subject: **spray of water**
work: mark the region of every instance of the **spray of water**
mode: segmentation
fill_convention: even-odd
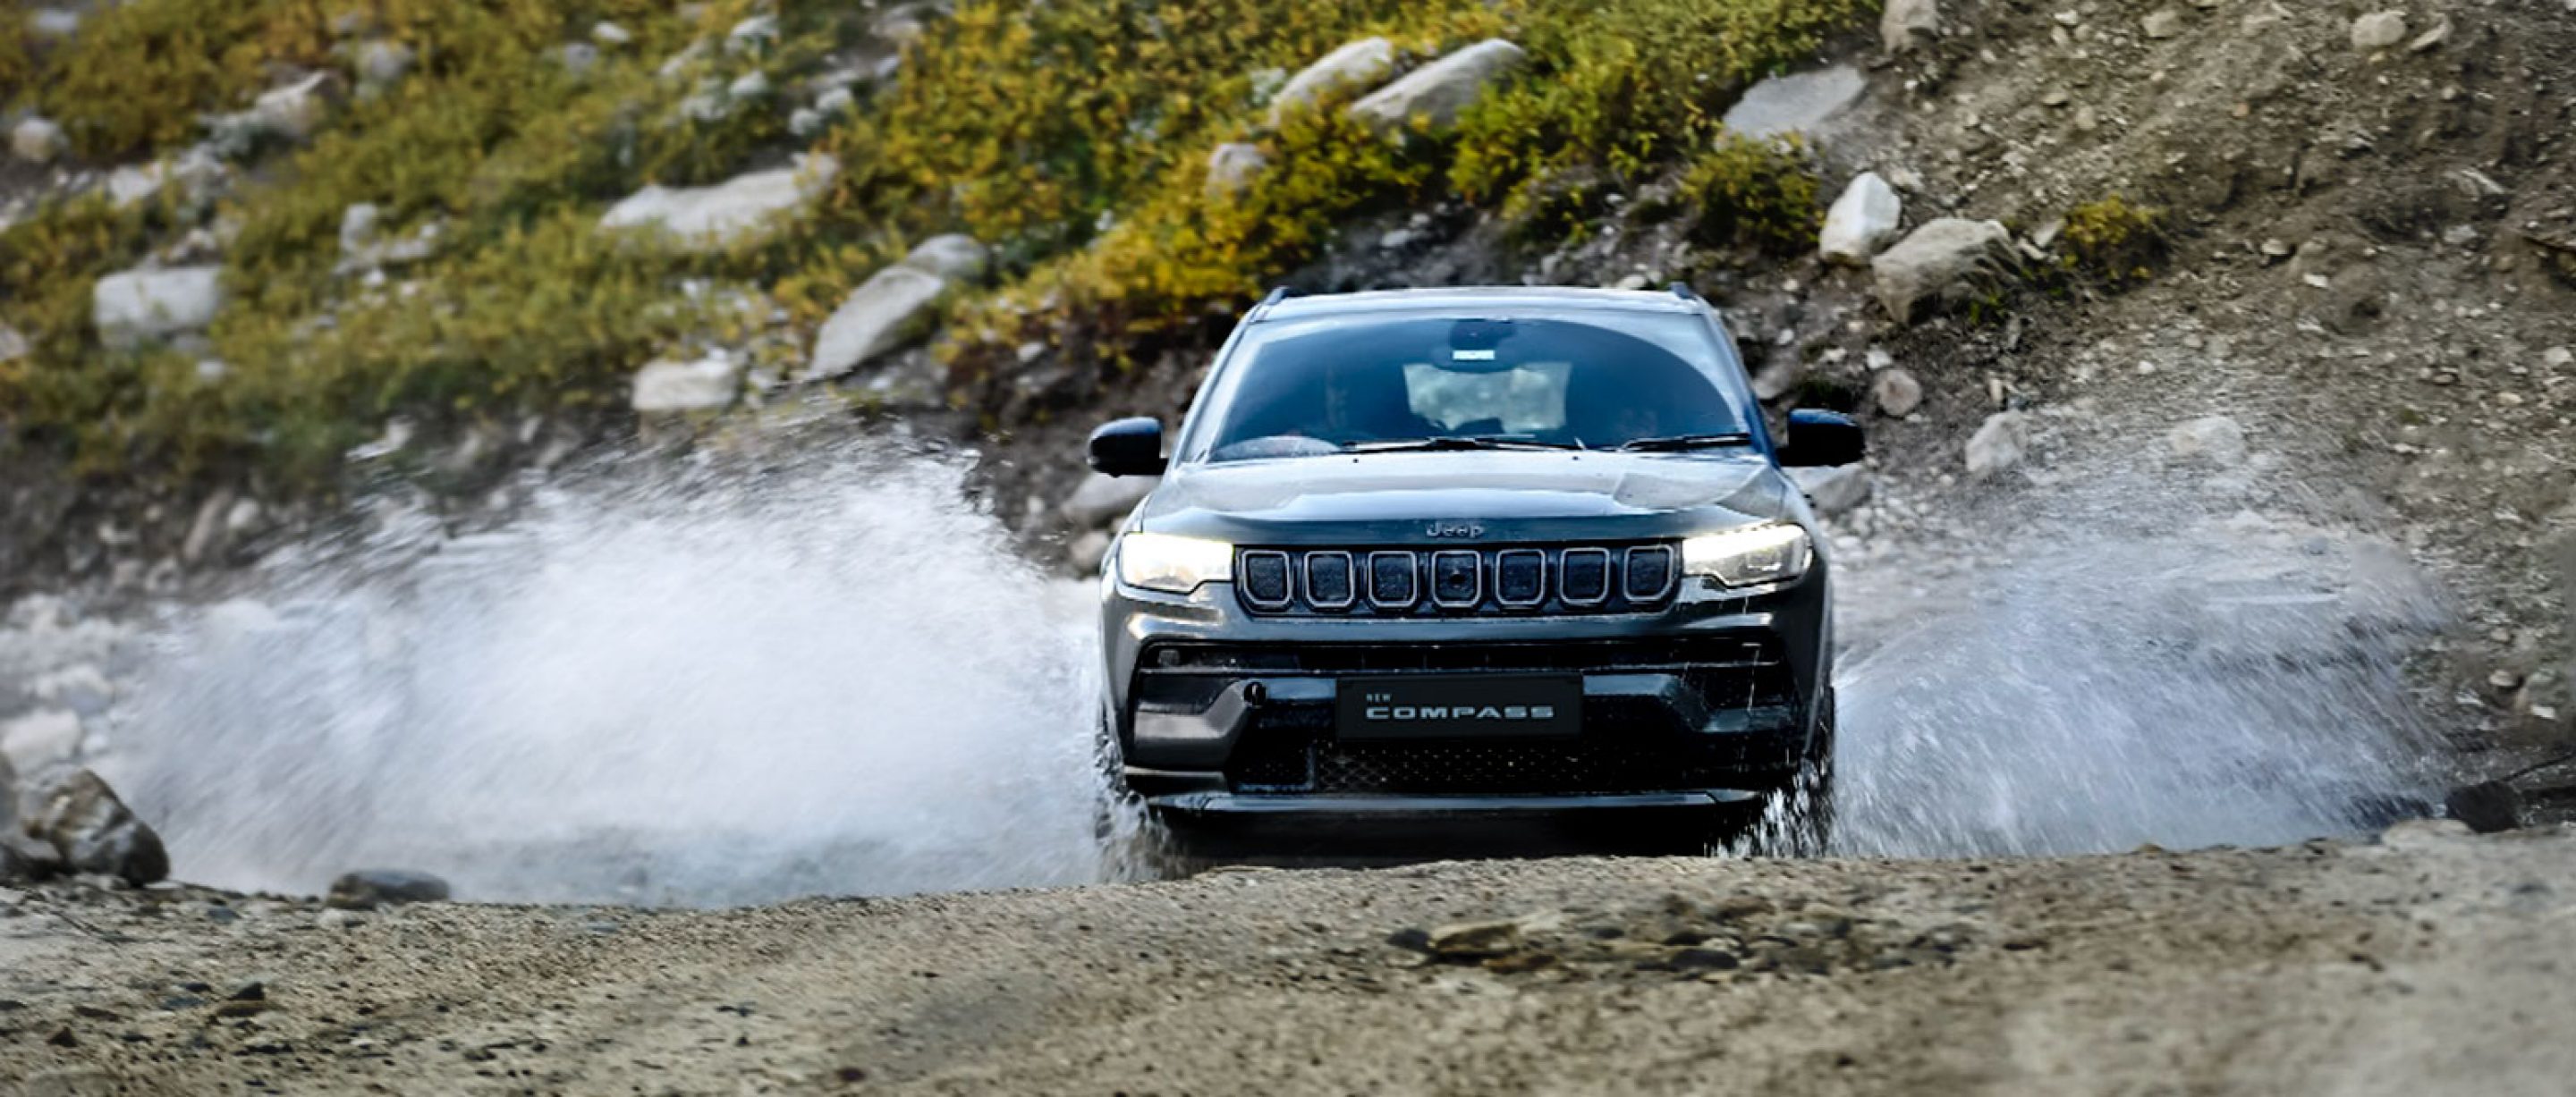
[[[2406,688],[2405,660],[2445,618],[2438,592],[2391,545],[2368,538],[2245,514],[2159,533],[2092,537],[2059,530],[2024,557],[1942,578],[1927,611],[1896,615],[1891,634],[1843,667],[1839,851],[1892,856],[2047,855],[2119,850],[2150,842],[2171,847],[2274,844],[2361,832],[2421,813],[2438,778],[2433,734]],[[1905,578],[1880,574],[1876,594]]]
[[[504,531],[451,539],[418,529],[276,564],[260,602],[218,605],[176,636],[107,768],[171,842],[183,876],[217,885],[311,891],[354,865],[405,865],[446,875],[470,898],[694,903],[1070,882],[1097,877],[1088,705],[1093,691],[1081,587],[1045,578],[1008,551],[997,523],[964,503],[960,462],[838,447],[754,470],[733,462],[671,469],[667,460],[546,492]]]
[[[497,531],[455,538],[425,521],[381,523],[366,541],[288,554],[269,565],[258,601],[217,605],[176,630],[104,768],[169,837],[183,876],[226,886],[311,891],[356,865],[398,865],[444,874],[469,898],[690,903],[1080,882],[1120,874],[1095,835],[1099,783],[1090,755],[1094,625],[1084,586],[1044,577],[1008,549],[998,524],[968,502],[962,461],[841,444],[755,461],[637,459],[541,492],[520,518]],[[2045,496],[2067,512],[2015,539],[2032,550],[1979,567],[1947,567],[1938,546],[1921,545],[1845,567],[1838,852],[1906,856],[2054,853],[2293,840],[2369,827],[2426,784],[2422,722],[2409,705],[2400,664],[2441,613],[2426,585],[2384,542],[2246,514],[2118,531],[2120,515],[2166,514],[2175,493],[2147,482],[2098,488]]]

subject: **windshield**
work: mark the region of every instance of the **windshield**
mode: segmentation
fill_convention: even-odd
[[[1719,380],[1725,359],[1704,322],[1697,315],[1603,311],[1535,318],[1369,315],[1258,325],[1246,333],[1210,395],[1183,459],[1224,461],[1416,448],[1688,448],[1749,442],[1745,417]]]

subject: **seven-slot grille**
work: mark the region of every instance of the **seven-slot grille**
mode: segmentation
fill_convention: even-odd
[[[1280,615],[1423,616],[1523,613],[1614,613],[1654,609],[1669,602],[1678,584],[1679,554],[1671,544],[1635,545],[1353,550],[1335,549],[1244,549],[1237,560],[1238,592],[1245,605],[1255,613]]]

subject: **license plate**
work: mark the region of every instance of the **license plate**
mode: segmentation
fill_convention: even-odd
[[[1343,680],[1337,685],[1337,734],[1344,740],[1574,736],[1580,731],[1582,679],[1575,675],[1463,675]]]

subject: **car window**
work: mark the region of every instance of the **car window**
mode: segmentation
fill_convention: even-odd
[[[1605,450],[1648,438],[1744,433],[1747,420],[1718,379],[1725,362],[1705,323],[1688,314],[1595,311],[1568,316],[1486,317],[1366,314],[1257,325],[1240,341],[1194,422],[1182,459],[1223,461],[1315,455],[1415,441],[1493,440]]]

